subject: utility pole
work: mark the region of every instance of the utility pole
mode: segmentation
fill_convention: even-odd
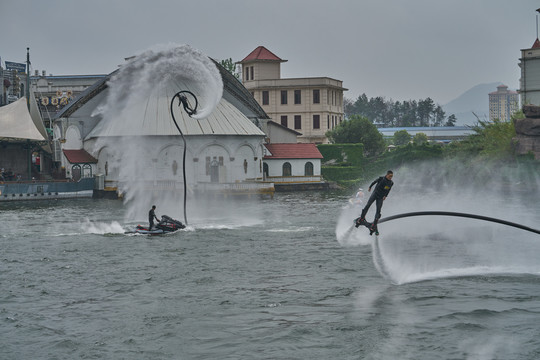
[[[30,113],[30,62],[29,47],[27,47],[27,51],[26,72],[26,90],[27,106]]]
[[[27,47],[26,76],[26,93],[27,105],[29,113],[31,114],[30,105],[30,62],[29,47]],[[28,181],[32,180],[31,170],[32,162],[32,147],[30,141],[31,140],[27,140],[28,154]]]

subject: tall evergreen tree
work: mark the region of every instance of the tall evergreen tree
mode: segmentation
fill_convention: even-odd
[[[419,100],[397,101],[387,100],[381,96],[370,98],[364,93],[355,100],[344,100],[344,110],[347,117],[350,118],[355,115],[367,117],[372,123],[388,127],[446,126],[453,126],[456,121],[455,115],[452,115],[447,118],[445,113],[441,106],[436,104],[430,97]]]

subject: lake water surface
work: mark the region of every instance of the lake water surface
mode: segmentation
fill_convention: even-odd
[[[345,209],[347,193],[277,193],[274,199],[218,200],[210,209],[196,211],[187,229],[171,235],[153,237],[123,234],[139,222],[125,220],[126,208],[120,201],[99,200],[11,203],[0,204],[0,359],[7,359],[467,359],[537,359],[540,355],[540,236],[495,224],[452,219],[400,220],[380,225],[381,235],[370,237],[365,229],[350,229],[350,224],[360,209]],[[385,204],[388,216],[401,208],[397,202]],[[540,207],[529,206],[525,212],[540,212]],[[167,214],[182,220],[180,206],[178,212]],[[536,227],[529,218],[521,218],[526,225]]]

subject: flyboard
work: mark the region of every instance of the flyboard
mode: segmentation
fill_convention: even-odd
[[[362,221],[358,218],[354,220],[354,226],[358,227],[362,224],[370,229],[370,236],[375,232],[378,236],[379,234],[377,227],[378,223],[383,223],[392,220],[408,217],[421,216],[450,216],[468,218],[492,222],[521,229],[532,233],[540,234],[540,230],[536,229],[520,224],[496,218],[473,214],[456,212],[438,211],[422,211],[418,212],[411,212],[394,215],[381,219],[375,224],[365,221],[365,219]]]
[[[370,232],[370,237],[374,232],[378,237],[379,233],[377,226],[377,223],[375,222],[372,223],[365,220],[366,219],[361,219],[360,217],[354,220],[354,226],[358,228],[361,225],[363,225],[368,228]]]

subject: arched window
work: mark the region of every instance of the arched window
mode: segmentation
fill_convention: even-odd
[[[313,163],[311,162],[306,162],[305,167],[305,176],[313,176],[314,171],[313,168]]]
[[[283,165],[282,170],[282,176],[291,176],[292,172],[291,164],[289,162],[285,162]]]
[[[82,167],[82,176],[83,178],[87,178],[92,177],[92,168],[90,164],[84,164]]]

